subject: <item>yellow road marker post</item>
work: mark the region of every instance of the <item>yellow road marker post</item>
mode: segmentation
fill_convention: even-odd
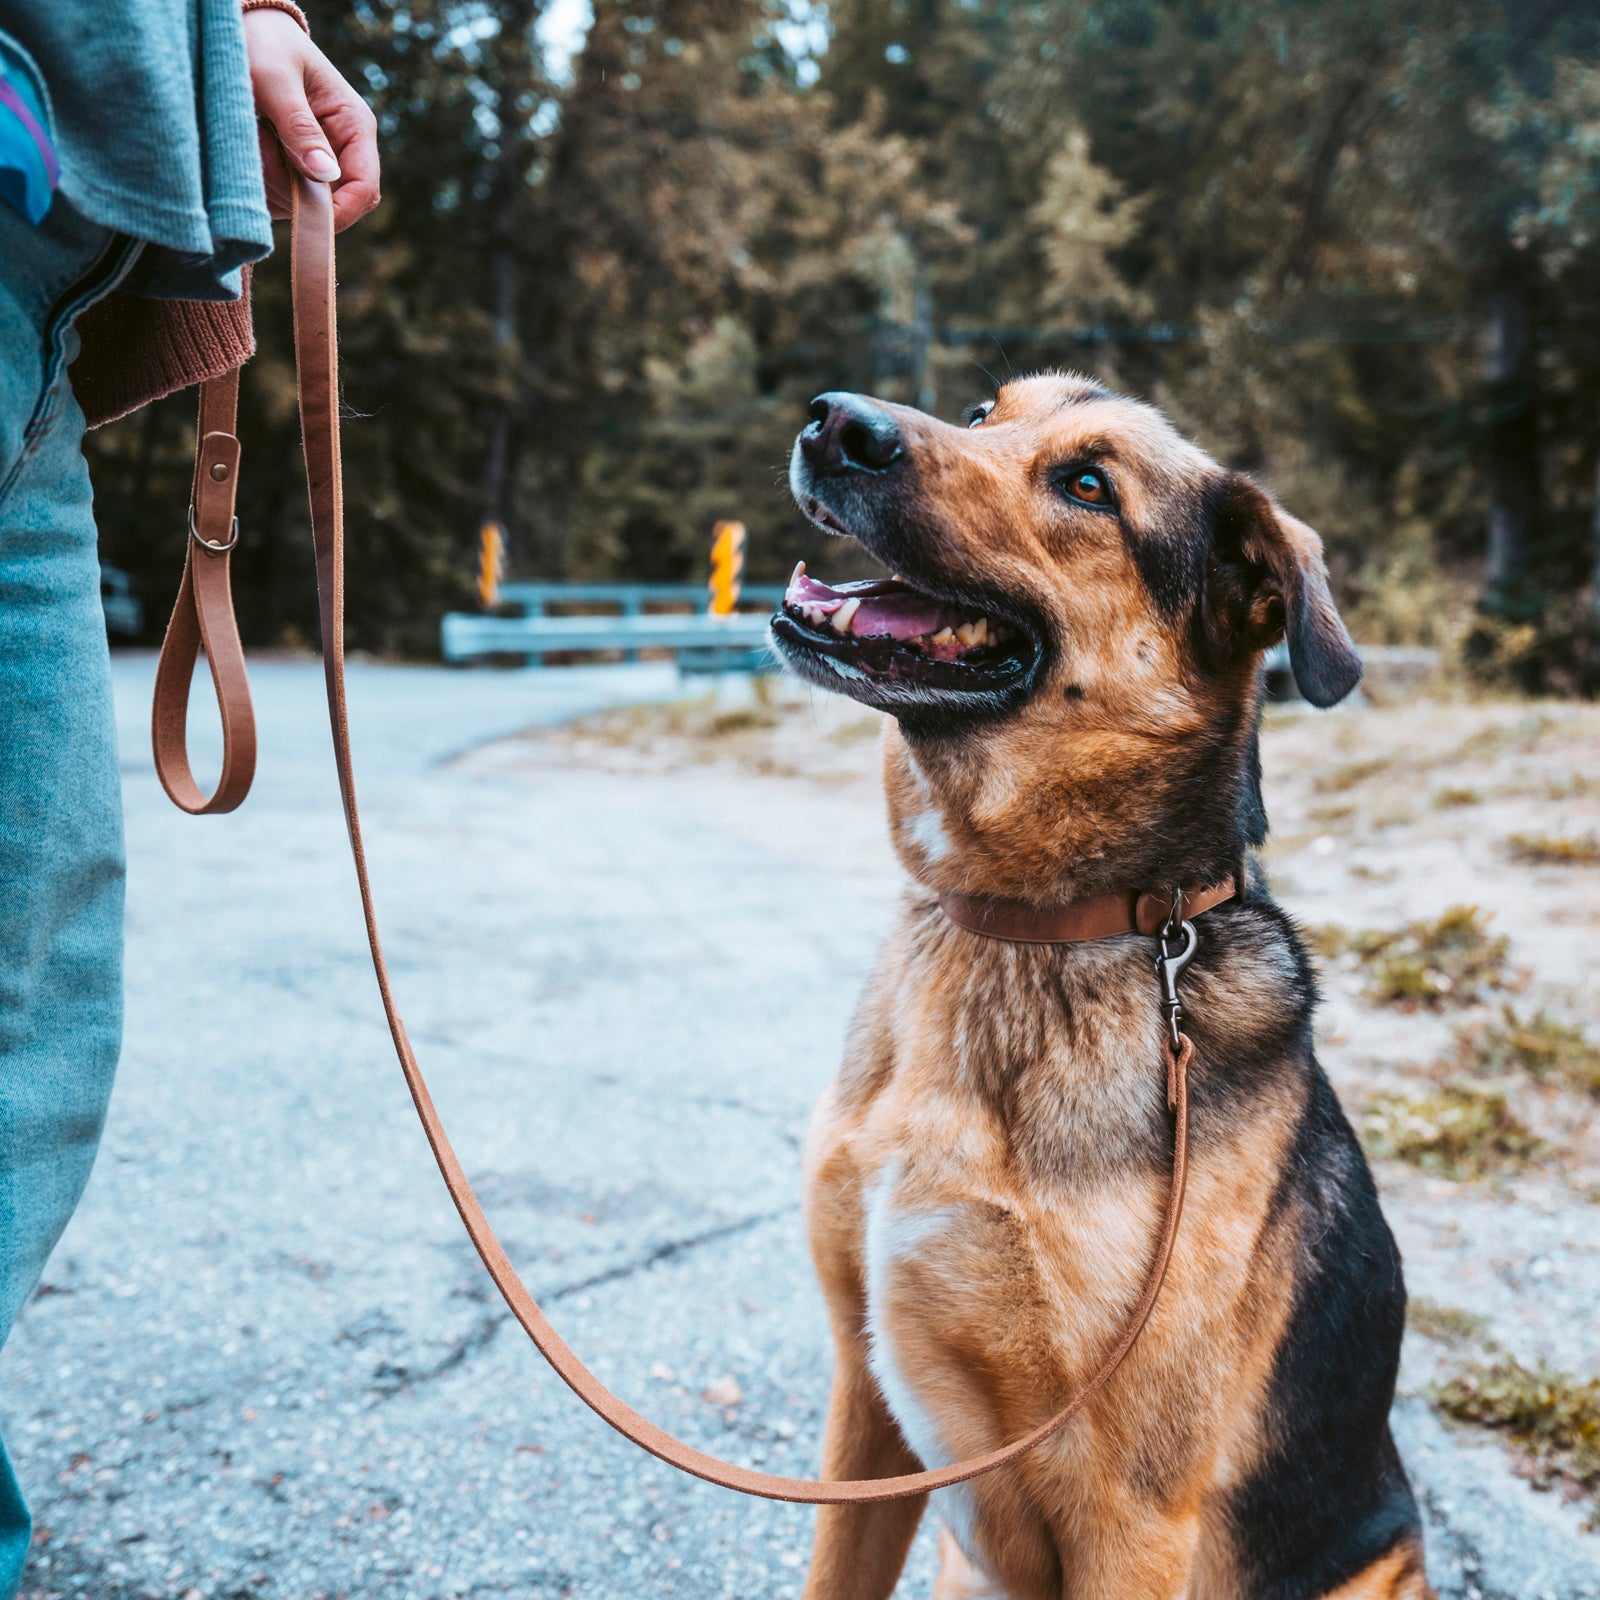
[[[715,523],[711,557],[711,574],[709,584],[709,614],[728,615],[734,612],[740,595],[746,538],[746,528],[742,522],[725,520]]]
[[[486,520],[480,528],[479,565],[477,588],[480,605],[487,610],[498,606],[500,585],[504,575],[504,533],[500,523]]]

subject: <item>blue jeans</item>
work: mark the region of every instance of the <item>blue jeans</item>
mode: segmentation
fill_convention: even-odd
[[[84,422],[66,372],[77,345],[72,320],[130,267],[138,246],[85,221],[58,200],[38,229],[0,202],[0,1346],[5,1340],[83,1191],[100,1137],[120,1046],[124,862],[119,777],[90,482],[82,450]],[[0,1600],[11,1600],[20,1584],[31,1520],[0,1440]]]

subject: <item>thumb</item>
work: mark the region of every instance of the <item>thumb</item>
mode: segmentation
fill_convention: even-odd
[[[306,176],[316,181],[331,182],[340,178],[340,167],[322,130],[306,99],[303,87],[297,81],[292,94],[273,106],[272,122],[283,150],[291,163]]]

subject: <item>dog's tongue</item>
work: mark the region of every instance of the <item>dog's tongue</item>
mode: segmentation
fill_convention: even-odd
[[[959,610],[919,594],[895,579],[862,580],[833,587],[799,573],[790,582],[785,598],[787,604],[803,611],[813,608],[830,618],[850,601],[858,602],[847,631],[859,638],[888,637],[905,642],[959,626],[967,619]]]

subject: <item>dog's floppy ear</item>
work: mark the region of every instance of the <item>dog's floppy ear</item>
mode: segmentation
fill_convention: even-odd
[[[1321,539],[1311,527],[1285,512],[1270,495],[1245,476],[1233,474],[1219,486],[1213,509],[1213,557],[1207,588],[1207,623],[1214,647],[1259,650],[1286,636],[1292,670],[1304,699],[1321,708],[1336,704],[1354,689],[1363,674],[1361,660],[1331,598]]]

